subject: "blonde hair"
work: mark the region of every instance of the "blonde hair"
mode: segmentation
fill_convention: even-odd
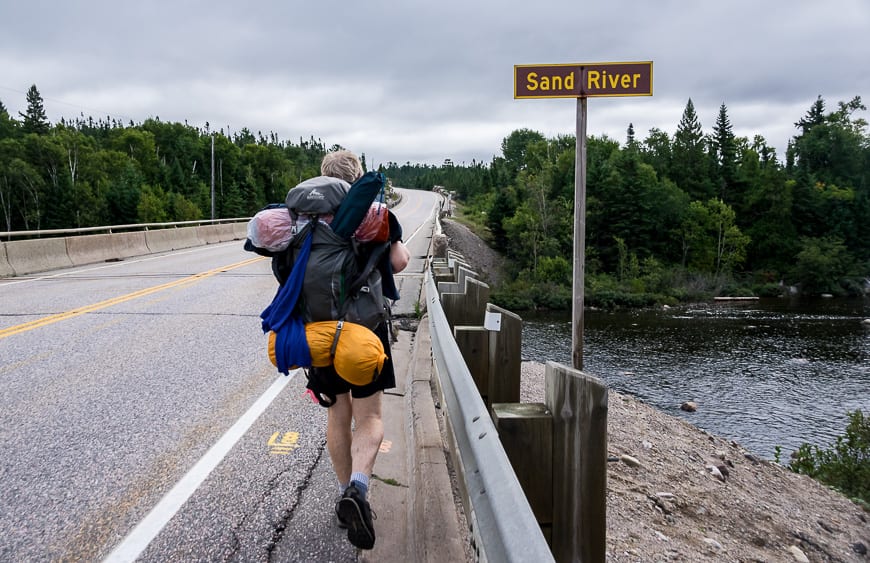
[[[321,164],[321,175],[338,178],[346,181],[352,184],[364,174],[359,158],[352,152],[345,150],[341,150],[333,152],[327,153],[324,157]]]

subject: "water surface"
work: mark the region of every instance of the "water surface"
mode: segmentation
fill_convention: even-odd
[[[703,304],[675,308],[622,312],[585,311],[584,371],[600,378],[613,390],[629,394],[722,437],[731,438],[758,455],[773,460],[776,446],[782,447],[782,462],[786,462],[791,452],[805,442],[827,447],[844,431],[848,420],[845,412],[859,409],[870,415],[870,326],[862,321],[870,317],[869,300],[824,300],[802,301],[773,299]],[[571,314],[540,316],[524,314],[523,359],[571,364]],[[686,413],[678,408],[684,400],[698,403],[698,412]]]

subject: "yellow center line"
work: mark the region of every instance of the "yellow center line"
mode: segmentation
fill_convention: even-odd
[[[192,275],[181,279],[148,288],[68,311],[45,317],[4,329],[0,329],[0,339],[75,317],[158,292],[195,283],[213,275],[249,265],[255,262],[263,260],[260,256],[237,263]]]

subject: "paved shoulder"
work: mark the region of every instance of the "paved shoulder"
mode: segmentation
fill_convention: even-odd
[[[414,332],[400,331],[393,350],[397,371],[397,387],[384,396],[384,412],[385,438],[375,466],[371,496],[373,508],[378,515],[375,525],[378,539],[373,551],[362,553],[362,561],[466,561],[466,536],[460,523],[431,388],[432,368],[428,320],[424,318]]]

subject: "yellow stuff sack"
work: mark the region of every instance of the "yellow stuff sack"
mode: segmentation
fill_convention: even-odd
[[[388,357],[385,353],[383,344],[374,332],[361,325],[344,321],[330,321],[307,323],[305,327],[313,367],[325,367],[333,365],[338,375],[351,384],[360,386],[368,384],[375,380],[383,369],[384,362]],[[268,349],[270,360],[276,365],[275,346],[276,335],[270,331]],[[336,331],[341,327],[339,331],[336,343]]]

